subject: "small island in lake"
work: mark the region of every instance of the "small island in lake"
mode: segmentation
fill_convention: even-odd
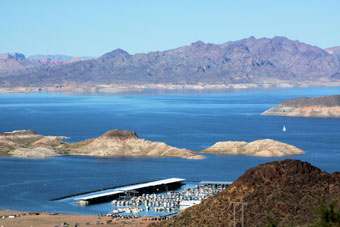
[[[107,132],[99,137],[75,143],[67,143],[61,140],[68,137],[48,136],[40,135],[31,130],[21,130],[0,134],[0,152],[16,157],[35,158],[42,158],[63,155],[84,155],[91,156],[114,157],[148,156],[149,157],[178,157],[190,159],[202,159],[206,157],[198,155],[191,151],[170,146],[162,142],[154,142],[138,138],[137,134],[132,131],[115,129]]]
[[[314,98],[298,98],[294,99],[286,100],[282,102],[276,106],[262,113],[262,115],[286,116],[291,117],[311,117],[334,118],[340,118],[340,95],[335,95],[331,96],[322,96]]]
[[[170,146],[162,142],[154,142],[138,138],[136,132],[132,131],[115,129],[108,131],[97,138],[93,138],[88,140],[72,143],[68,143],[62,140],[68,138],[61,136],[46,136],[40,135],[31,130],[19,130],[11,132],[6,132],[0,135],[0,153],[14,157],[35,158],[43,158],[64,155],[77,155],[107,157],[138,157],[142,156],[151,157],[179,157],[189,159],[203,159],[206,157],[186,149],[182,149]],[[250,143],[237,141],[218,142],[209,148],[199,152],[202,153],[223,154],[234,155],[243,154],[241,155],[261,156],[265,157],[280,156],[303,154],[303,151],[293,146],[269,139],[259,140]]]
[[[265,157],[282,156],[293,155],[304,154],[304,151],[294,146],[288,144],[273,140],[269,139],[262,140],[257,140],[249,143],[242,141],[230,141],[218,142],[214,144],[214,145],[200,152],[205,153],[220,154],[235,155],[243,155],[260,156]]]

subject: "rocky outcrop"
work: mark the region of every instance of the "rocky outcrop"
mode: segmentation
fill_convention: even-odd
[[[340,46],[335,46],[337,47],[326,48],[325,50],[330,54],[335,55],[339,57],[340,57]]]
[[[317,215],[313,210],[319,206],[319,196],[328,202],[340,199],[340,173],[329,174],[317,168],[306,162],[288,159],[283,161],[264,164],[254,168],[249,169],[230,186],[222,192],[203,201],[199,204],[187,209],[183,212],[168,221],[154,224],[154,226],[186,226],[191,227],[202,226],[229,227],[233,226],[233,207],[231,202],[240,202],[247,203],[244,209],[245,226],[266,226],[267,218],[272,218],[277,222],[278,226],[310,226],[317,221]],[[236,218],[237,226],[241,226],[241,205],[236,205]]]
[[[23,72],[32,68],[37,68],[41,67],[47,70],[46,66],[52,67],[52,66],[68,64],[69,63],[81,61],[90,59],[92,58],[86,57],[74,57],[62,55],[34,55],[26,58],[24,54],[18,53],[0,53],[0,77],[4,76],[8,76],[22,73]]]
[[[334,95],[332,96],[324,96],[313,98],[301,98],[286,100],[282,102],[276,106],[262,113],[262,115],[286,116],[291,117],[309,117],[332,118],[340,118],[340,95]]]
[[[4,53],[0,54],[0,77],[2,76],[14,74],[24,71],[29,68],[39,66],[39,64],[29,61],[31,60],[26,59],[24,55],[20,53]]]
[[[7,132],[0,134],[0,152],[5,153],[11,156],[19,157],[32,158],[42,158],[60,155],[66,144],[60,140],[68,137],[60,136],[45,136],[39,135],[35,132],[31,130],[17,130],[19,131]]]
[[[18,60],[24,60],[25,58],[25,56],[23,54],[19,53],[3,53],[1,54],[0,55],[0,60],[7,60],[11,59]]]
[[[101,156],[148,156],[153,157],[157,156],[166,157],[179,157],[191,159],[201,159],[205,157],[196,154],[186,149],[181,149],[169,146],[167,144],[160,142],[154,142],[142,139],[139,139],[136,133],[131,131],[123,130],[113,130],[107,132],[98,138],[97,138],[82,142],[73,144],[70,144],[69,148],[70,150],[70,154],[82,155]]]
[[[50,147],[41,147],[37,146],[39,147],[25,148],[18,148],[13,151],[11,151],[10,150],[9,155],[16,157],[31,158],[43,158],[57,156],[61,154],[57,153],[56,149],[54,149]]]
[[[218,142],[212,146],[201,152],[206,153],[219,154],[236,155],[242,155],[261,156],[266,157],[281,156],[294,155],[303,154],[304,151],[294,146],[288,144],[273,140],[269,139],[262,140],[257,140],[249,143],[241,141],[230,141]]]
[[[0,134],[0,152],[4,152],[11,156],[20,157],[24,157],[41,158],[53,156],[69,154],[74,155],[88,155],[93,156],[116,157],[138,156],[161,157],[180,157],[190,159],[201,159],[206,157],[196,154],[186,149],[181,149],[169,146],[167,144],[160,142],[154,142],[142,139],[139,139],[136,133],[132,131],[122,130],[112,130],[107,132],[100,137],[76,143],[66,143],[62,141],[65,137],[49,136],[44,136],[36,134],[34,131],[28,130],[21,131],[16,131]]]

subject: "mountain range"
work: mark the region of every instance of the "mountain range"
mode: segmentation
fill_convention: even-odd
[[[26,59],[22,54],[0,54],[0,89],[14,90],[18,87],[45,90],[71,90],[75,88],[82,90],[87,90],[91,89],[96,92],[107,91],[112,88],[230,88],[304,86],[319,86],[340,85],[340,47],[336,47],[324,49],[301,42],[291,40],[285,37],[263,38],[257,39],[253,37],[229,42],[222,44],[214,44],[198,41],[189,45],[170,50],[145,53],[131,54],[121,49],[117,49],[105,54],[98,58],[86,59],[59,58],[55,59],[46,57],[34,56]]]

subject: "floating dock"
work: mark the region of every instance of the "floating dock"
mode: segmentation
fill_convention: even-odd
[[[186,179],[178,178],[170,178],[167,179],[138,184],[120,187],[100,193],[98,193],[91,195],[79,197],[75,198],[77,204],[83,205],[88,205],[101,203],[110,201],[117,198],[133,194],[138,195],[143,193],[147,194],[163,192],[170,190],[175,190],[179,188],[183,185],[183,181]]]
[[[228,186],[232,184],[234,182],[232,181],[201,181],[200,180],[199,185],[228,185]]]

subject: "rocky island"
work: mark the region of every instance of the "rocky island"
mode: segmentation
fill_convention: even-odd
[[[289,117],[309,117],[332,118],[340,118],[340,95],[334,95],[332,96],[323,96],[312,98],[298,98],[294,99],[286,100],[282,102],[276,106],[262,113],[262,115],[286,116]]]
[[[88,140],[72,143],[68,143],[61,140],[68,138],[61,136],[46,136],[40,135],[31,130],[19,130],[11,132],[6,132],[0,135],[0,154],[17,157],[34,158],[42,158],[63,155],[81,155],[90,156],[113,157],[136,157],[140,156],[153,157],[178,157],[190,159],[203,159],[206,157],[186,149],[182,149],[170,146],[162,142],[154,142],[138,138],[137,133],[133,131],[115,129],[107,132],[97,138],[93,138]],[[199,152],[202,153],[222,154],[235,155],[247,155],[268,157],[277,156],[295,155],[304,153],[305,152],[291,145],[268,139],[263,140],[258,140],[250,143],[239,141],[234,141],[218,142],[209,148]]]
[[[126,130],[119,130],[115,129],[107,132],[99,137],[76,143],[67,143],[61,140],[67,137],[49,136],[40,135],[31,130],[23,130],[4,133],[0,135],[0,152],[14,157],[37,158],[42,158],[61,155],[77,155],[100,156],[110,157],[129,156],[167,157],[178,157],[190,159],[201,159],[205,158],[204,156],[195,154],[195,153],[186,149],[181,149],[173,147],[161,142],[154,142],[138,138],[137,134],[135,132]]]
[[[257,140],[249,143],[242,141],[230,141],[218,142],[214,144],[214,145],[200,152],[205,153],[220,154],[237,155],[247,155],[267,157],[280,156],[293,155],[304,154],[304,151],[294,146],[288,144],[273,140],[269,139],[262,140]]]

